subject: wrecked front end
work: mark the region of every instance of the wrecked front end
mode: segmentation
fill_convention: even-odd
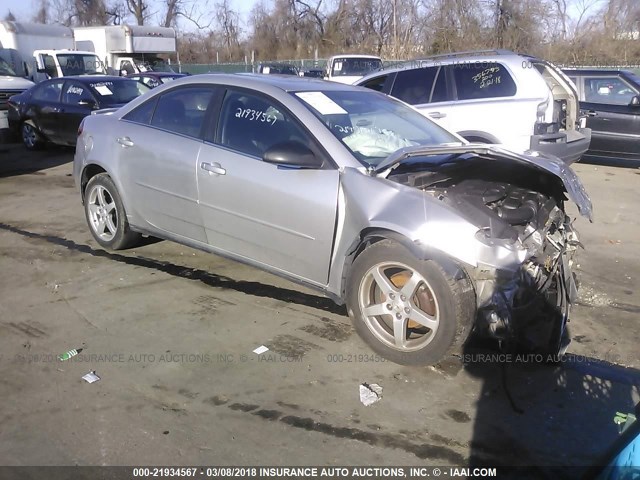
[[[467,270],[475,286],[477,307],[476,334],[497,339],[504,349],[555,355],[564,353],[570,341],[567,328],[571,306],[577,298],[577,285],[572,269],[574,255],[580,245],[578,236],[565,209],[565,201],[573,200],[582,214],[591,218],[591,203],[576,175],[557,159],[513,154],[497,147],[483,146],[465,146],[458,149],[448,149],[428,155],[418,154],[386,171],[387,179],[415,188],[453,209],[476,228],[475,238],[480,246],[471,253],[467,247]],[[440,230],[439,235],[448,236]]]

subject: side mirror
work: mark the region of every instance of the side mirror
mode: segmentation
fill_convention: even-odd
[[[322,167],[323,163],[322,159],[317,158],[311,150],[300,142],[292,141],[287,141],[275,145],[269,148],[263,155],[263,162],[280,165],[287,167],[310,169],[317,169]]]
[[[82,106],[86,106],[92,109],[96,109],[97,108],[97,104],[95,101],[91,100],[80,100],[78,103],[78,105]]]
[[[632,97],[630,102],[629,105],[633,107],[640,107],[640,95],[636,95]]]

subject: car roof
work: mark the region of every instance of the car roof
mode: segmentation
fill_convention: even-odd
[[[566,67],[562,68],[563,72],[568,73],[574,73],[584,75],[610,74],[623,74],[634,75],[630,70],[622,69],[606,69],[586,68],[582,68]]]
[[[363,54],[351,54],[347,53],[345,54],[335,55],[331,57],[331,59],[338,58],[348,58],[346,57],[355,58],[377,59],[379,60],[380,58],[379,56]]]
[[[184,77],[171,83],[173,85],[190,83],[207,83],[249,88],[257,90],[278,90],[286,92],[297,91],[361,91],[361,87],[357,87],[323,80],[315,78],[309,78],[286,75],[268,75],[248,73],[238,73],[236,74],[201,74]]]
[[[79,81],[82,83],[97,83],[118,80],[132,80],[125,77],[110,75],[77,75],[75,76],[68,76],[51,79],[49,80],[61,80],[59,79],[68,80],[74,80]]]

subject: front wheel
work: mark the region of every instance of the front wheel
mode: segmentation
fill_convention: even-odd
[[[406,365],[427,365],[437,363],[455,350],[467,338],[475,316],[475,295],[466,274],[452,263],[446,269],[434,260],[420,260],[401,244],[388,240],[382,240],[366,248],[354,261],[347,284],[347,307],[355,329],[364,341],[376,352],[394,362]]]
[[[140,241],[141,235],[131,230],[127,221],[123,204],[116,187],[111,178],[104,172],[91,178],[86,186],[84,198],[85,214],[93,237],[102,247],[113,250],[119,250],[131,247]]]

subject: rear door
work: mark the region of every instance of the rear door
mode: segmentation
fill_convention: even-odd
[[[418,108],[423,114],[447,126],[447,114],[443,110],[445,105],[440,103],[448,100],[445,70],[437,66],[433,67],[418,68],[406,70],[402,70],[397,73],[395,80],[391,89],[390,95]],[[438,89],[435,89],[436,80],[440,81],[437,83]]]
[[[215,93],[215,87],[208,85],[189,85],[175,88],[148,100],[127,114],[118,124],[113,140],[119,144],[118,151],[121,172],[119,176],[127,193],[130,206],[147,224],[138,227],[150,227],[179,237],[204,243],[206,239],[198,203],[196,168],[202,143],[201,134],[208,108]]]
[[[592,128],[592,137],[590,147],[590,153],[595,155],[615,157],[631,157],[635,158],[639,157],[640,133],[640,108],[630,105],[631,99],[640,93],[639,89],[618,75],[608,75],[583,75],[581,84],[582,90],[581,113],[587,116],[587,127]]]
[[[200,207],[208,240],[212,246],[269,267],[321,285],[326,285],[336,222],[339,176],[337,169],[329,165],[320,169],[306,169],[284,168],[262,161],[262,155],[270,147],[280,142],[295,141],[304,144],[318,155],[323,155],[315,139],[288,110],[271,98],[254,91],[227,90],[216,127],[211,139],[204,144],[199,158],[197,172]]]
[[[31,98],[31,104],[27,111],[27,117],[31,118],[40,132],[41,132],[51,141],[58,143],[62,142],[63,132],[59,125],[59,115],[62,107],[61,96],[64,79],[50,81],[44,82],[37,87]]]

